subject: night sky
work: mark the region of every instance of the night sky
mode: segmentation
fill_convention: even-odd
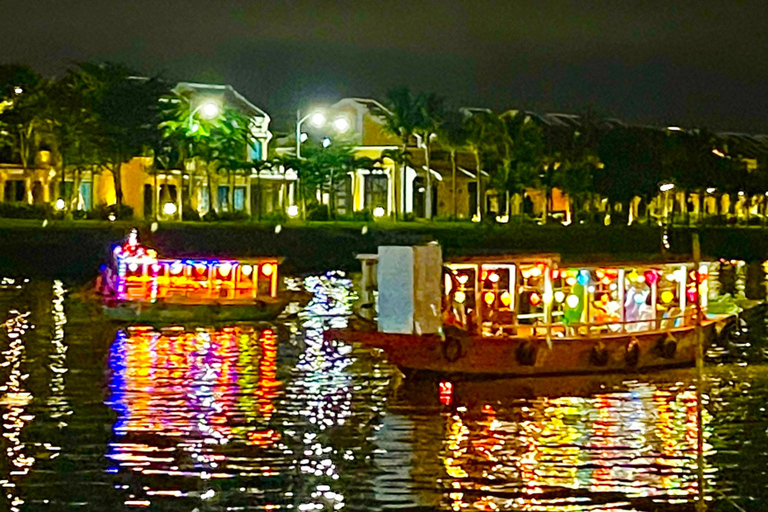
[[[42,73],[58,74],[75,60],[120,60],[146,73],[161,73],[169,79],[229,83],[273,116],[284,128],[297,106],[331,102],[346,96],[380,97],[392,86],[407,85],[416,91],[437,92],[457,105],[578,113],[588,109],[631,122],[706,127],[721,130],[768,132],[768,0],[705,0],[517,1],[284,0],[280,1],[196,0],[172,1],[122,0],[0,0],[0,62],[26,62]]]

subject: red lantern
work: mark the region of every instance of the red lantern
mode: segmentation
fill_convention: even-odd
[[[653,285],[657,283],[659,278],[659,274],[654,270],[647,270],[644,274],[645,280],[649,285]]]
[[[541,302],[542,298],[541,297],[538,293],[534,292],[530,295],[529,301],[530,299],[530,303],[534,306],[536,306]]]
[[[697,299],[697,291],[695,287],[689,287],[686,292],[689,302],[695,302]]]

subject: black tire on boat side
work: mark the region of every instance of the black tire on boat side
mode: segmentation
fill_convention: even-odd
[[[595,366],[602,367],[607,365],[609,358],[609,352],[601,340],[594,346],[590,352],[590,363]]]
[[[664,341],[662,352],[662,354],[665,359],[674,359],[677,348],[677,342],[673,335],[669,334]]]
[[[463,354],[462,345],[460,341],[456,338],[451,337],[447,337],[442,345],[442,352],[443,356],[448,362],[453,363],[457,361],[461,358]]]
[[[627,345],[626,350],[625,357],[625,361],[628,367],[632,368],[636,368],[639,362],[640,356],[640,349],[639,344],[636,338],[632,338]]]
[[[534,366],[536,361],[537,351],[537,347],[533,342],[529,341],[524,341],[519,345],[515,351],[515,355],[518,363],[523,366]]]

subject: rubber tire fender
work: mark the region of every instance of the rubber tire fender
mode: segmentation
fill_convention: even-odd
[[[445,360],[451,363],[458,361],[463,355],[463,350],[461,342],[457,338],[451,337],[447,337],[442,344],[442,354]]]
[[[626,363],[628,367],[632,368],[636,368],[639,362],[640,356],[640,349],[639,344],[637,339],[633,337],[627,344],[624,358]]]
[[[664,339],[662,347],[662,356],[666,359],[673,359],[675,355],[678,346],[677,341],[672,334],[668,334],[666,338]]]
[[[591,364],[595,366],[601,367],[606,366],[609,360],[610,355],[607,349],[604,344],[600,340],[591,350],[589,359]]]
[[[519,345],[515,351],[515,356],[518,363],[522,366],[534,366],[536,361],[537,351],[538,351],[536,345],[530,341],[524,341]]]

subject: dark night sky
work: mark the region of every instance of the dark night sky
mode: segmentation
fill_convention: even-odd
[[[0,62],[27,62],[43,73],[56,74],[77,60],[113,60],[125,62],[148,74],[161,72],[170,79],[229,83],[280,121],[288,119],[296,106],[333,101],[344,96],[381,97],[388,88],[399,85],[444,95],[454,104],[578,113],[588,108],[633,122],[703,126],[719,130],[768,131],[768,0],[705,0],[499,1],[303,0],[264,1],[226,0],[78,0],[0,0]]]

